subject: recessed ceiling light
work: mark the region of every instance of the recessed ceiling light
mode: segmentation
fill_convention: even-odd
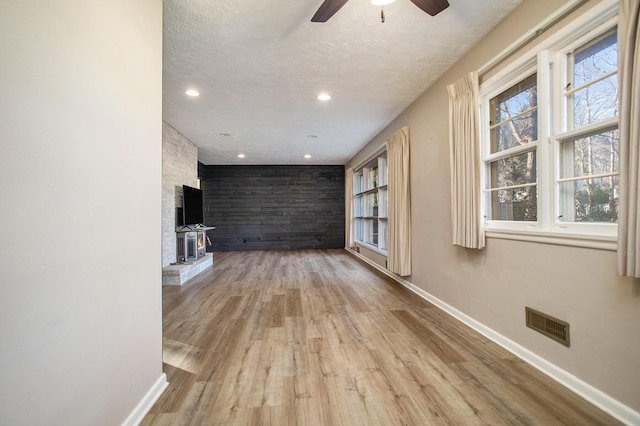
[[[311,157],[311,155],[307,154],[303,157],[306,159],[310,159]]]
[[[238,154],[238,156],[236,157],[243,159],[241,158],[245,158],[245,155],[243,154]]]
[[[189,95],[187,96],[195,97],[199,96],[199,92],[198,91],[193,89],[188,89],[190,90],[185,91],[185,94]]]
[[[371,3],[374,5],[380,5],[380,6],[389,4],[394,2],[396,0],[371,0]]]
[[[327,101],[331,99],[331,96],[329,94],[325,93],[322,93],[317,96],[317,99],[323,101]]]

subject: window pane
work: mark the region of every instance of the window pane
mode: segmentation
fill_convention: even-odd
[[[379,193],[379,209],[378,213],[379,217],[383,217],[383,218],[388,216],[387,206],[388,204],[388,193],[386,189],[381,189]]]
[[[490,101],[491,113],[491,120],[492,124],[496,124],[512,117],[537,105],[537,97],[536,74],[532,75],[494,98]]]
[[[379,244],[378,243],[378,222],[379,221],[375,220],[373,221],[372,222],[372,236],[371,243],[375,245]]]
[[[573,68],[571,72],[573,80],[573,86],[568,87],[569,89],[583,87],[570,95],[569,102],[573,109],[573,126],[576,128],[618,116],[618,81],[616,73],[599,81],[604,76],[617,71],[617,36],[615,30],[604,37],[580,49],[573,54]]]
[[[574,87],[578,87],[584,84],[617,70],[617,33],[614,31],[601,39],[582,48],[574,54],[574,70],[573,75]]]
[[[518,221],[537,221],[537,186],[529,186],[531,187],[518,188],[506,190],[493,191],[491,194],[492,210],[493,220]]]
[[[357,241],[362,241],[363,239],[363,220],[361,219],[355,219],[354,222],[354,239]]]
[[[378,187],[378,168],[376,167],[371,170],[369,174],[369,186],[368,188],[370,189]]]
[[[571,141],[566,141],[562,143],[561,156],[561,178],[576,177],[618,172],[618,165],[619,161],[618,156],[618,129]]]
[[[378,195],[377,193],[367,194],[367,209],[366,216],[373,217],[373,216],[377,217],[378,215]]]
[[[560,211],[561,215],[560,220],[566,222],[617,222],[618,210],[618,176],[601,178],[587,179],[578,181],[566,182],[560,184],[560,195],[564,200],[568,201],[567,205],[576,209],[573,211]]]
[[[366,238],[365,242],[369,244],[376,245],[378,244],[378,220],[367,219],[369,220],[365,220],[366,234]]]
[[[585,87],[573,93],[574,119],[574,128],[578,128],[593,123],[618,116],[617,79],[617,74],[612,76]]]
[[[361,172],[359,173],[354,173],[353,176],[353,193],[356,194],[360,193],[364,190],[363,185],[363,177]]]
[[[363,198],[361,194],[360,196],[358,196],[354,197],[354,217],[362,217],[363,215]]]
[[[383,221],[382,220],[379,224],[379,237],[378,248],[382,250],[387,250],[388,233],[388,229],[387,222]]]
[[[511,147],[537,140],[537,87],[536,76],[535,74],[497,96],[490,101],[490,120],[493,127],[491,134],[491,152],[498,152]]]
[[[388,181],[388,170],[387,161],[386,157],[379,157],[378,160],[379,168],[378,175],[379,184],[380,186],[387,185]]]
[[[491,133],[491,152],[493,153],[517,146],[536,141],[537,139],[537,110],[534,110],[524,115],[509,121],[493,129]]]
[[[491,188],[497,188],[537,182],[536,163],[536,151],[530,152],[502,159],[491,163]]]

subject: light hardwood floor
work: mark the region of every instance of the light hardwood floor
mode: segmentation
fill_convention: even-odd
[[[564,425],[619,424],[615,420],[475,332],[342,250],[310,251],[229,252],[215,254],[214,269],[181,287],[163,287],[164,367],[171,384],[143,421],[142,425],[354,425]]]

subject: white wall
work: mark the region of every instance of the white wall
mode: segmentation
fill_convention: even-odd
[[[182,198],[182,185],[187,185],[193,187],[198,187],[198,149],[192,142],[167,123],[163,121],[162,128],[163,151],[162,156],[163,171],[162,180],[162,267],[167,266],[177,261],[176,222],[176,207],[181,206]]]
[[[430,294],[635,410],[640,410],[640,284],[616,275],[616,253],[608,251],[496,239],[488,239],[486,249],[479,251],[452,247],[451,239],[448,127],[448,97],[446,87],[471,71],[478,69],[519,37],[563,4],[560,0],[526,0],[513,13],[363,149],[346,167],[355,166],[374,151],[394,131],[406,125],[411,126],[411,162],[413,274],[408,281]],[[571,326],[571,347],[567,348],[525,327],[524,306],[529,306],[569,322]],[[598,2],[590,1],[587,8]]]
[[[0,304],[0,425],[121,425],[162,375],[161,320],[161,140],[162,4],[161,0],[57,1],[22,0],[1,2],[0,14],[0,188],[2,235],[0,249],[2,292]]]

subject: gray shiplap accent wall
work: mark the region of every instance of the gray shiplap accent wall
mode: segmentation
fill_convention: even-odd
[[[315,249],[344,247],[344,166],[295,166],[205,166],[203,171],[205,198],[205,224],[216,227],[215,231],[208,232],[214,245],[209,250],[226,251],[275,249]]]

